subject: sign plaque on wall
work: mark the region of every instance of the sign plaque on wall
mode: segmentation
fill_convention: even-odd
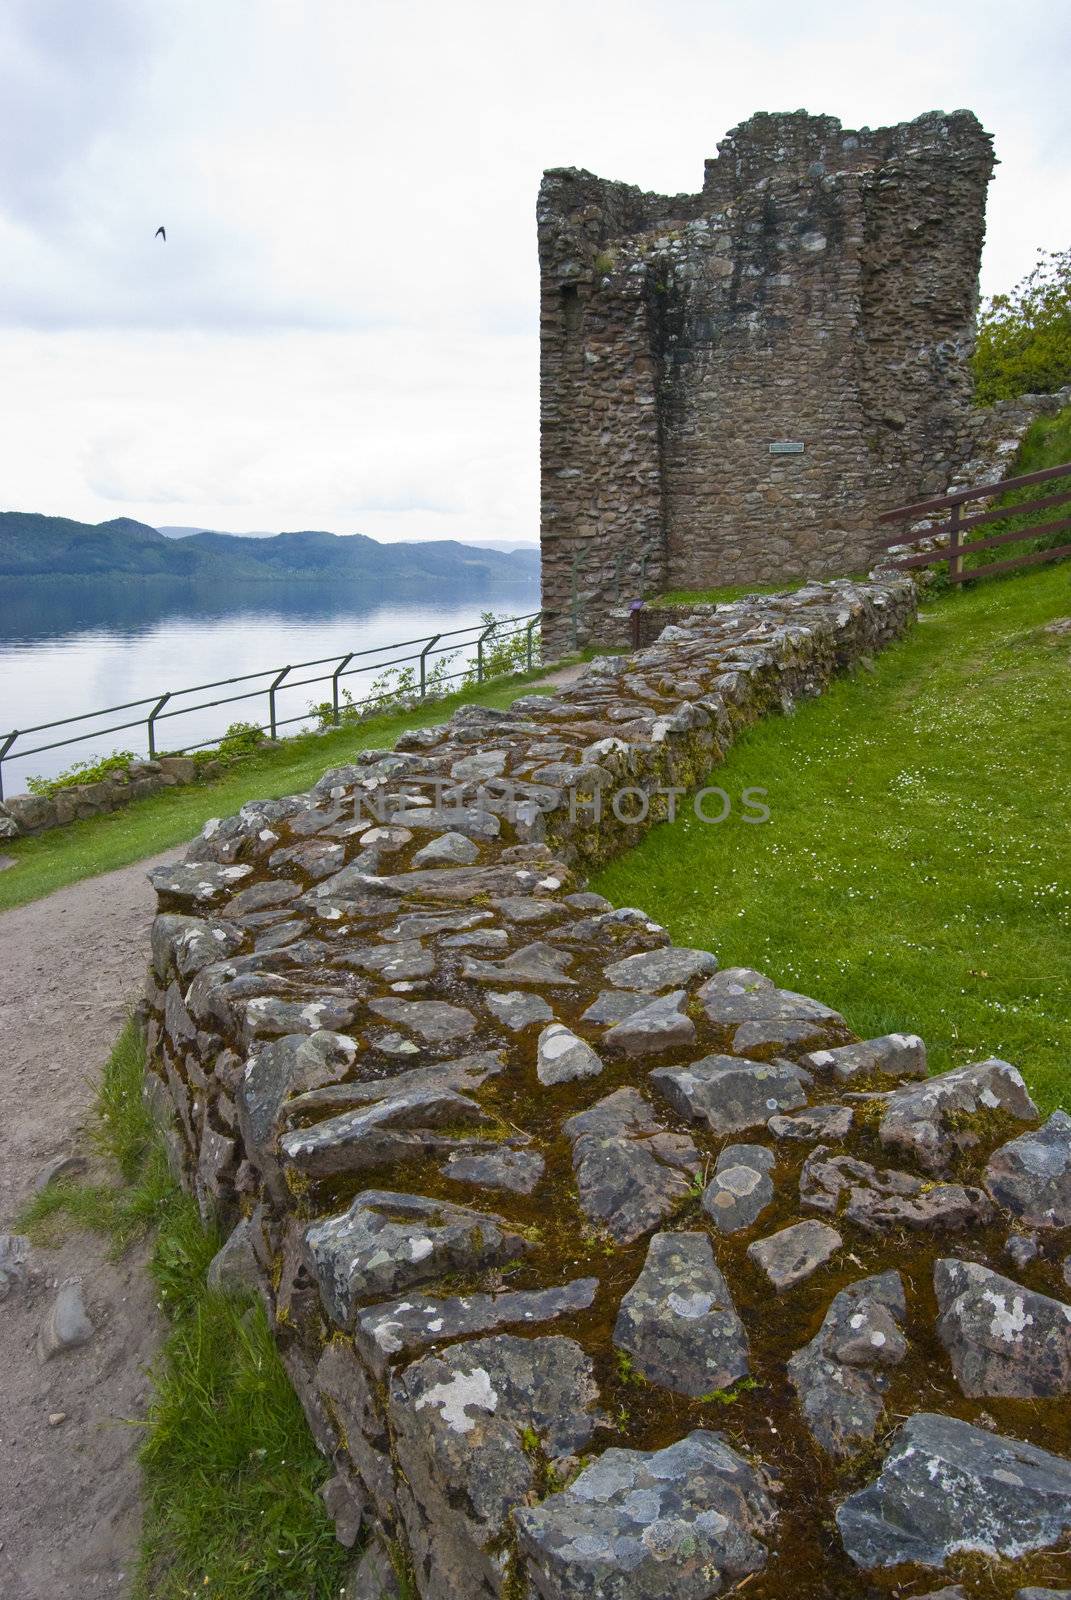
[[[776,455],[791,455],[804,453],[805,447],[804,443],[799,441],[776,441],[769,444],[769,453]]]

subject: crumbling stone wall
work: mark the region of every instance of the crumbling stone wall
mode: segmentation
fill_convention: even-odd
[[[860,1042],[832,1008],[698,949],[676,948],[641,909],[616,909],[582,887],[585,868],[633,842],[714,767],[742,728],[808,694],[903,633],[915,614],[914,586],[895,576],[760,598],[691,619],[636,656],[599,661],[557,698],[521,698],[506,712],[475,707],[325,774],[311,793],[255,803],[205,829],[182,863],[152,872],[160,902],[146,989],[147,1087],[177,1170],[230,1235],[210,1277],[256,1283],[315,1436],[334,1467],[325,1495],[341,1538],[382,1537],[424,1600],[707,1600],[745,1583],[748,1600],[867,1600],[896,1568],[897,1591],[921,1595],[962,1549],[1014,1554],[1006,1568],[984,1563],[987,1597],[1071,1577],[1071,1310],[1057,1297],[1071,1236],[1071,1117],[1043,1127],[1016,1068],[991,1060],[927,1081],[924,1042],[909,1033]],[[366,1566],[352,1593],[386,1595]],[[1013,1308],[990,1334],[996,1301]]]
[[[970,393],[969,367],[986,191],[993,164],[991,142],[971,112],[931,113],[896,127],[850,132],[833,117],[759,114],[731,132],[707,166],[700,193],[667,198],[570,168],[547,172],[539,196],[543,600],[551,649],[621,633],[620,606],[656,591],[865,571],[877,550],[875,516],[888,506],[942,490],[954,465]]]

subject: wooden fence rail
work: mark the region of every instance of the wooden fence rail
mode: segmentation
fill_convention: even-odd
[[[880,516],[879,522],[914,521],[938,511],[949,510],[949,520],[920,531],[903,530],[882,542],[885,548],[948,536],[948,544],[926,553],[898,558],[893,564],[906,569],[948,562],[950,581],[956,583],[991,576],[1002,572],[1071,555],[1071,543],[1043,550],[1032,550],[1015,557],[964,570],[963,556],[1001,545],[1035,539],[1071,530],[1071,516],[964,542],[963,535],[986,525],[1006,521],[1019,515],[1046,510],[1071,501],[1071,486],[1045,496],[1031,497],[1010,507],[995,508],[964,519],[960,508],[970,501],[985,499],[1071,476],[1071,462],[1058,466],[890,510]]]

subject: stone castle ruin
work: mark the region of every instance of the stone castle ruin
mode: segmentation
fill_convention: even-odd
[[[931,113],[895,127],[849,132],[835,118],[798,113],[755,115],[721,142],[699,193],[664,197],[571,168],[548,171],[540,191],[542,518],[543,600],[551,649],[619,635],[629,602],[660,591],[856,572],[870,566],[879,549],[878,512],[943,488],[961,459],[971,400],[969,368],[986,193],[994,162],[990,137],[971,112]]]

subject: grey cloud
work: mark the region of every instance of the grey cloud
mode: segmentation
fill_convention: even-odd
[[[4,135],[0,140],[0,204],[8,214],[28,223],[60,219],[77,209],[77,194],[70,184],[102,133],[120,120],[140,85],[152,45],[151,10],[123,0],[7,0],[0,23],[0,94]]]

